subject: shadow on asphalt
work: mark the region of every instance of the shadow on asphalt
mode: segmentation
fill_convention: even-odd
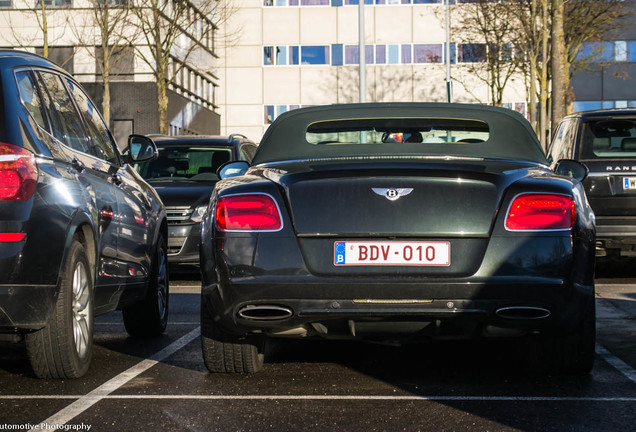
[[[596,259],[595,276],[596,279],[633,278],[636,278],[636,258],[629,258],[613,259],[601,257]]]

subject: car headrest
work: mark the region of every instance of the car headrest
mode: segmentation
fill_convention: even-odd
[[[230,160],[230,153],[227,151],[215,151],[212,157],[211,164],[212,167],[214,172],[222,165]]]
[[[189,168],[189,162],[186,160],[175,160],[174,162],[174,166],[177,171],[187,171]]]

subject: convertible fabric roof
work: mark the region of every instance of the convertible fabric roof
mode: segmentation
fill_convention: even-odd
[[[520,114],[512,110],[496,107],[480,105],[437,103],[367,103],[321,106],[317,106],[289,111],[279,116],[267,130],[252,161],[253,165],[264,163],[304,159],[365,156],[436,156],[467,157],[526,161],[541,164],[547,164],[547,160],[534,131],[527,120]],[[489,134],[487,141],[479,143],[401,143],[397,146],[393,143],[384,143],[368,145],[318,145],[309,143],[306,138],[308,127],[312,124],[320,121],[354,119],[361,121],[378,118],[405,119],[455,119],[483,121],[488,124]]]

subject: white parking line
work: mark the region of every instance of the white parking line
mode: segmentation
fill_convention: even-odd
[[[200,326],[193,330],[155,354],[116,376],[74,402],[42,422],[52,426],[51,430],[56,430],[58,426],[62,426],[104,398],[124,385],[128,382],[166,358],[178,351],[200,335]],[[35,432],[39,430],[34,428],[29,432]]]
[[[627,378],[634,383],[636,383],[636,371],[630,366],[619,358],[615,356],[605,348],[599,344],[596,344],[596,353],[604,359],[608,363],[622,374]]]

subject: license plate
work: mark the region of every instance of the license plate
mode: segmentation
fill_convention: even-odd
[[[636,177],[623,177],[623,187],[625,190],[628,189],[636,189]]]
[[[386,266],[397,265],[404,266],[408,265],[419,266],[450,266],[450,242],[402,242],[396,241],[374,242],[347,241],[347,242],[334,242],[334,262],[335,266],[358,265],[382,265]]]

